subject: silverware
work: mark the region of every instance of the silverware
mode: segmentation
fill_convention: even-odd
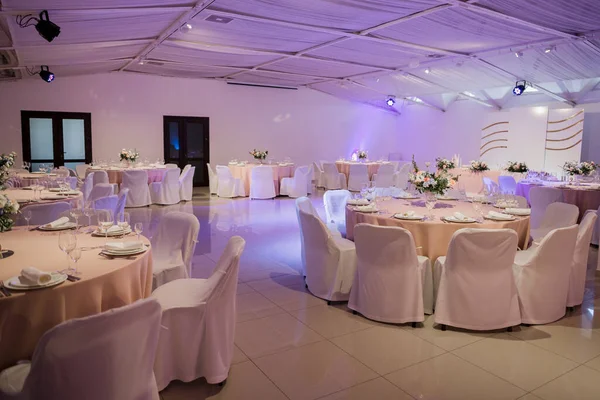
[[[3,293],[5,296],[10,297],[12,295],[4,285],[3,281],[0,280],[0,289]]]
[[[41,225],[37,226],[33,228],[29,229],[29,231],[34,231],[39,229]]]

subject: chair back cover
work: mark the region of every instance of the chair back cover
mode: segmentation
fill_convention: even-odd
[[[83,180],[84,179],[86,178],[86,173],[87,169],[91,166],[88,164],[79,164],[75,166],[75,169],[78,177]]]
[[[517,195],[513,195],[512,198],[518,202],[518,208],[529,208],[529,205],[527,200],[525,197]]]
[[[114,194],[114,188],[112,184],[106,183],[99,183],[92,188],[87,200],[93,202],[102,197],[110,196]]]
[[[419,268],[415,245],[412,234],[407,230],[400,227],[385,227],[361,223],[355,226],[354,237],[356,248],[357,270],[350,297],[349,307],[358,311],[366,317],[384,322],[397,323],[423,321],[424,316],[422,285],[422,276]]]
[[[122,179],[121,188],[128,188],[129,190],[128,195],[127,193],[126,207],[137,207],[151,205],[150,191],[148,185],[148,174],[146,170],[124,170],[122,173]]]
[[[268,199],[273,198],[276,196],[274,183],[273,168],[266,166],[256,166],[251,169],[250,194],[250,199]]]
[[[59,167],[53,170],[52,172],[56,174],[57,177],[61,178],[65,178],[70,176],[70,172],[69,172],[68,168],[67,168],[63,166],[59,166]]]
[[[180,199],[180,168],[168,168],[165,172],[162,178],[161,182],[153,182],[150,186],[152,203],[157,204],[169,205],[179,203]]]
[[[334,223],[340,232],[345,236],[346,228],[345,222],[346,218],[346,204],[351,195],[348,190],[329,190],[325,192],[323,199],[327,221]]]
[[[370,182],[368,173],[368,169],[367,165],[363,164],[350,164],[349,169],[348,186],[348,190],[355,191],[360,191],[364,186],[366,184]]]
[[[406,163],[399,167],[395,181],[396,188],[397,187],[401,189],[405,189],[408,185],[408,182],[410,173],[410,169],[412,165],[410,163]]]
[[[489,193],[499,192],[501,190],[500,189],[499,185],[490,178],[488,177],[483,177],[482,179],[484,184],[485,190],[486,188]]]
[[[29,222],[30,225],[40,225],[49,223],[61,217],[60,214],[71,209],[71,204],[67,202],[54,202],[52,203],[33,204],[21,209],[21,214],[24,210],[31,211],[32,216]],[[25,220],[21,215],[16,224],[21,226],[27,224]]]
[[[210,194],[217,194],[217,185],[218,179],[216,173],[212,168],[208,162],[207,164],[207,168],[209,179]],[[182,198],[184,197],[181,198],[184,200],[186,200]]]
[[[549,204],[556,202],[562,202],[563,198],[562,191],[557,188],[538,186],[540,187],[532,187],[529,192],[529,201],[531,205],[531,211],[530,222],[531,228],[539,228],[544,215],[545,211]]]
[[[191,164],[186,164],[182,170],[181,173],[181,177],[186,172],[192,167]]]
[[[197,217],[193,214],[178,212],[168,212],[161,220],[157,229],[157,233],[152,237],[152,245],[153,257],[162,261],[182,261],[185,266],[189,277],[191,273],[191,263],[197,241],[200,225]]]
[[[590,243],[592,235],[597,219],[596,213],[587,213],[579,225],[570,276],[570,282],[567,303],[567,307],[573,307],[582,304],[583,300],[586,281],[587,269],[587,265],[589,254]]]
[[[323,172],[323,183],[325,188],[334,190],[343,188],[340,183],[340,178],[338,170],[335,164],[327,162],[322,162]]]
[[[124,188],[120,190],[118,197],[117,205],[116,205],[114,213],[115,217],[120,213],[124,212],[124,210],[126,203],[127,196],[129,192],[129,188]]]
[[[94,210],[110,210],[113,214],[114,218],[116,218],[117,214],[114,214],[119,198],[117,195],[109,195],[111,196],[101,197],[94,200]]]
[[[103,170],[95,170],[93,174],[93,185],[95,186],[102,183],[107,184],[109,183],[109,180],[107,172]]]
[[[173,163],[168,163],[166,164],[165,165],[166,169],[173,169],[178,168],[178,165]]]
[[[83,181],[82,188],[81,186],[81,191],[83,195],[84,201],[85,202],[89,201],[89,197],[94,184],[93,185],[94,172],[92,172],[87,175]]]
[[[33,355],[30,372],[25,382],[22,394],[29,399],[59,400],[92,400],[123,399],[139,400],[157,398],[157,390],[153,374],[153,367],[159,335],[161,315],[161,306],[153,299],[147,299],[84,318],[72,319],[52,328],[42,336]]]
[[[184,201],[191,201],[193,196],[193,180],[195,172],[195,167],[193,167],[188,164],[184,170],[181,175],[180,180],[180,199]],[[216,186],[214,192],[213,191],[212,185],[216,185],[216,182],[213,171],[209,172],[209,177],[210,193],[212,194],[216,194]],[[206,165],[209,166],[209,164]]]
[[[297,198],[295,202],[296,208],[296,213],[300,229],[301,249],[302,272],[305,276],[306,272],[306,263],[305,256],[304,241],[302,231],[302,221],[300,217],[300,209],[307,213],[313,214],[318,216],[317,212],[309,198],[304,196]]]
[[[386,163],[380,165],[376,175],[375,183],[376,187],[389,187],[393,186],[394,182],[394,174],[395,166],[391,163]]]
[[[554,202],[547,206],[541,222],[539,226],[540,229],[553,229],[571,226],[577,223],[577,219],[579,214],[579,210],[577,206],[571,204],[559,202]]]
[[[514,195],[516,191],[517,184],[516,181],[513,176],[507,175],[502,175],[498,177],[498,183],[500,187],[501,192],[504,194],[510,194]]]
[[[521,324],[517,291],[514,281],[512,267],[518,245],[518,236],[512,229],[481,229],[467,228],[456,231],[450,242],[439,285],[435,313],[437,323],[477,330],[490,330]]]

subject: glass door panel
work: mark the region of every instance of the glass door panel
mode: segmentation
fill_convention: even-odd
[[[169,163],[175,163],[182,169],[188,164],[196,167],[194,178],[194,186],[208,186],[208,173],[206,165],[209,161],[209,119],[204,117],[192,117],[164,116],[164,147],[165,161]]]
[[[31,139],[30,148],[32,161],[47,161],[54,159],[53,135],[53,122],[51,118],[31,118],[29,122],[30,135]]]

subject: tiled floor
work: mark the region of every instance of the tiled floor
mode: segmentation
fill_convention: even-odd
[[[600,400],[600,301],[600,272],[596,272],[597,249],[591,249],[585,303],[560,321],[547,325],[516,328],[512,333],[498,332],[476,333],[450,329],[443,331],[433,325],[433,317],[427,317],[424,326],[414,329],[408,325],[380,324],[352,314],[344,305],[329,306],[306,291],[300,274],[300,240],[293,200],[284,198],[274,200],[222,199],[207,196],[206,191],[198,191],[192,204],[131,210],[133,222],[144,222],[147,235],[152,236],[163,213],[173,210],[193,212],[201,222],[200,239],[194,260],[193,277],[208,277],[229,237],[236,235],[244,237],[247,243],[240,266],[238,295],[238,318],[235,341],[236,350],[229,378],[224,388],[209,385],[202,379],[189,383],[174,382],[160,394],[163,400],[198,399],[329,399],[383,400],[387,399],[486,400],[499,399]],[[311,196],[319,212],[323,214],[322,193]],[[599,319],[593,316],[598,309]]]

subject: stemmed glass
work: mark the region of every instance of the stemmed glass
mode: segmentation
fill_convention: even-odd
[[[134,230],[137,235],[138,242],[140,240],[140,236],[143,231],[143,224],[141,223],[136,223],[134,226]]]
[[[88,219],[88,227],[91,226],[91,215],[92,217],[95,213],[95,211],[93,207],[93,203],[91,202],[87,202],[84,206],[83,213]]]
[[[425,203],[426,207],[429,212],[429,213],[428,217],[432,220],[434,219],[433,210],[435,207],[437,199],[434,193],[429,193],[429,192],[425,194]]]
[[[69,268],[69,272],[70,270],[73,275],[79,275],[80,273],[77,268],[77,263],[81,257],[82,255],[82,251],[80,247],[76,247],[68,253],[68,254],[70,258],[72,262],[73,260],[73,268]]]
[[[23,218],[26,220],[27,224],[27,230],[29,230],[30,226],[30,221],[32,217],[32,212],[29,210],[26,209],[22,211]]]
[[[77,243],[77,239],[75,234],[71,231],[60,231],[58,241],[59,248],[67,255],[67,263],[68,261],[67,271],[71,271],[70,264],[70,257],[69,253],[75,249]]]
[[[104,233],[105,235],[105,239],[107,239],[108,235],[108,231],[109,229],[114,223],[112,212],[109,210],[98,210],[98,219],[101,229]]]
[[[79,230],[79,224],[78,220],[82,215],[83,214],[82,211],[77,208],[72,208],[70,211],[70,216],[75,219],[76,227],[76,232],[80,231]]]
[[[118,226],[124,231],[128,229],[130,225],[130,214],[127,212],[119,212],[116,219],[117,223]]]
[[[473,201],[473,203],[472,204],[475,211],[478,215],[479,217],[477,218],[478,222],[482,222],[484,213],[482,205],[483,204],[478,201]]]

